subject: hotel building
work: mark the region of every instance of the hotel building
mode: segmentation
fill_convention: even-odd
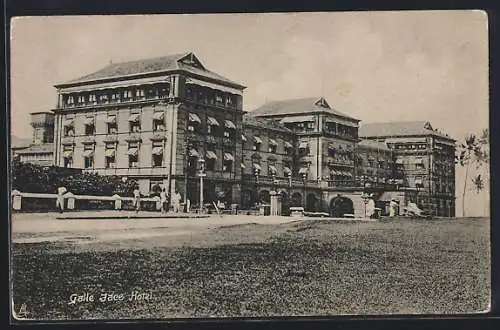
[[[244,86],[207,69],[192,52],[150,59],[111,64],[101,70],[72,81],[56,85],[58,100],[54,123],[54,161],[57,166],[76,167],[106,175],[116,175],[137,181],[142,194],[148,195],[164,186],[172,195],[177,190],[194,205],[199,204],[201,185],[199,173],[203,174],[203,195],[205,203],[220,200],[246,209],[260,202],[268,203],[272,194],[278,193],[282,198],[284,213],[289,206],[304,206],[306,210],[327,212],[338,217],[347,214],[362,215],[366,192],[372,193],[380,204],[395,198],[404,204],[416,198],[424,206],[433,206],[436,215],[451,216],[454,203],[454,167],[448,167],[454,157],[453,140],[427,127],[424,135],[382,133],[386,131],[359,125],[360,121],[331,107],[325,98],[319,97],[269,102],[247,113],[242,106]],[[419,158],[424,165],[432,163],[432,172],[427,173],[416,167]],[[415,139],[421,139],[438,152],[421,148]],[[416,149],[401,149],[408,144],[416,145]],[[412,167],[400,166],[410,162]]]

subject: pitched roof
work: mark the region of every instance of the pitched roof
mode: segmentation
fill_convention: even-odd
[[[257,127],[277,130],[288,133],[293,133],[293,131],[285,127],[284,125],[277,121],[268,119],[260,118],[253,116],[250,112],[249,114],[245,114],[243,117],[243,125],[249,125]]]
[[[324,112],[352,120],[360,121],[341,112],[331,108],[323,97],[309,97],[307,98],[291,99],[268,102],[258,108],[257,108],[250,112],[255,116],[278,116],[294,114],[317,112]]]
[[[27,148],[16,151],[16,154],[27,154],[46,153],[52,153],[53,151],[53,144],[51,143],[44,143],[46,144],[41,144],[31,145]]]
[[[389,149],[385,143],[371,140],[363,139],[358,143],[358,147],[363,148],[372,149],[389,151]]]
[[[362,124],[359,129],[358,134],[361,137],[384,137],[407,136],[411,136],[432,135],[454,140],[447,135],[432,128],[429,122],[425,121],[405,121],[403,122],[397,122],[375,123]]]
[[[97,71],[65,83],[55,85],[55,87],[60,87],[94,81],[105,80],[134,76],[151,73],[177,70],[181,70],[224,82],[241,87],[243,86],[231,80],[213,72],[205,68],[192,52],[185,52],[187,53],[176,54],[159,57],[150,58],[116,63],[112,63],[105,67]]]

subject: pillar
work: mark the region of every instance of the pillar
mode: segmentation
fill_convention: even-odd
[[[111,197],[114,199],[114,206],[115,210],[121,210],[122,208],[122,200],[120,196],[116,194]]]
[[[12,204],[13,210],[19,211],[22,207],[22,197],[21,193],[17,190],[14,190],[12,193]]]
[[[67,209],[72,210],[76,209],[75,208],[75,200],[76,200],[74,196],[75,195],[70,192],[69,192],[64,195],[64,198],[67,198],[68,202],[67,203]]]

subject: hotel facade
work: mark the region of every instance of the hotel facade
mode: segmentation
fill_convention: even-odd
[[[401,134],[392,138],[371,133],[360,136],[360,121],[334,109],[321,97],[269,102],[250,112],[243,111],[243,86],[207,69],[192,52],[150,59],[112,64],[94,73],[56,86],[58,97],[54,121],[53,161],[57,166],[81,168],[104,175],[116,175],[137,181],[142,194],[148,195],[164,187],[172,194],[177,191],[194,205],[199,204],[202,178],[204,202],[220,200],[248,209],[258,203],[268,203],[272,194],[280,194],[284,211],[291,206],[304,206],[306,210],[327,212],[339,216],[346,214],[362,215],[367,193],[372,194],[383,210],[392,198],[405,205],[408,201],[428,201],[422,206],[431,206],[435,216],[450,216],[454,215],[454,189],[449,191],[451,180],[454,186],[454,166],[449,166],[454,158],[454,140],[436,132],[429,126],[423,127],[418,136]],[[444,163],[442,170],[430,182],[425,174],[400,165],[400,160],[419,155],[424,150],[404,151],[399,146],[417,138],[427,142],[425,153],[433,156],[422,161],[436,171]]]

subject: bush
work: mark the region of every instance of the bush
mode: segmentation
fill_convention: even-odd
[[[81,195],[110,196],[116,194],[123,196],[132,196],[136,181],[132,180],[122,181],[121,177],[117,176],[104,176],[94,173],[84,172],[80,169],[67,168],[54,166],[46,167],[33,164],[14,161],[12,168],[12,188],[22,192],[39,193],[56,193],[58,187],[62,186],[74,194]]]

